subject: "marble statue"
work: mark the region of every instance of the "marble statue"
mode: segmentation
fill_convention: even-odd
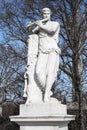
[[[27,95],[27,99],[26,104],[34,102],[38,102],[42,101],[47,102],[51,101],[52,97],[50,96],[52,95],[51,88],[56,79],[57,75],[57,72],[59,68],[59,55],[61,52],[60,48],[58,46],[58,38],[60,27],[59,23],[54,21],[51,21],[51,10],[48,8],[44,8],[41,10],[42,20],[37,21],[28,25],[27,25],[30,30],[30,28],[33,24],[35,26],[32,28],[32,32],[28,37],[28,61],[27,66],[24,77],[25,77],[25,81],[24,96],[25,98]]]

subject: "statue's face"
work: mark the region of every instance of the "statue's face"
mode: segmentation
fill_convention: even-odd
[[[45,11],[42,13],[42,17],[43,19],[48,18],[48,20],[50,20],[51,14],[49,11]]]

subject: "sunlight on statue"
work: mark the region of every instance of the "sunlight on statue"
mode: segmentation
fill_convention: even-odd
[[[41,11],[42,20],[39,20],[33,23],[29,23],[27,26],[31,31],[32,29],[32,33],[29,34],[28,39],[28,61],[27,66],[24,77],[25,77],[25,82],[24,95],[23,95],[24,97],[27,96],[27,99],[26,104],[36,102],[48,102],[54,99],[51,97],[52,93],[51,88],[57,77],[57,72],[59,68],[59,55],[61,52],[60,48],[58,46],[58,38],[60,27],[59,23],[54,21],[51,21],[51,10],[48,8],[43,8]]]

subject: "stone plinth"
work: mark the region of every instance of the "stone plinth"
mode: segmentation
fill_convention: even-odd
[[[62,115],[66,115],[67,114],[67,110],[66,105],[61,104],[60,102],[56,101],[55,102],[51,101],[52,102],[47,102],[43,103],[45,102],[35,103],[31,103],[27,105],[28,104],[21,104],[20,107],[20,115],[24,115],[35,116],[51,116]]]
[[[39,116],[41,117],[37,116],[35,117],[23,116],[19,115],[21,116],[16,116],[10,117],[11,119],[11,121],[13,121],[17,122],[20,126],[20,130],[68,130],[68,123],[75,118],[73,117],[75,116],[68,115],[64,116],[66,115],[52,116]]]
[[[75,116],[71,115],[67,115],[67,112],[66,105],[64,105],[59,102],[49,102],[45,103],[41,102],[42,103],[34,103],[33,105],[33,103],[26,105],[28,104],[24,104],[20,105],[20,114],[17,116],[12,116],[10,117],[11,121],[13,121],[19,124],[20,126],[20,130],[68,130],[68,123],[72,120],[74,120]]]

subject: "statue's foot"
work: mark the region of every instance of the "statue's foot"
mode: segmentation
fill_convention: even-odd
[[[58,100],[56,98],[52,97],[45,97],[44,100],[44,102],[58,102]]]
[[[51,97],[52,93],[50,90],[49,92],[45,92],[44,97],[44,102],[49,102]]]
[[[31,102],[28,98],[25,104],[30,104]]]
[[[44,98],[44,102],[49,102],[49,98]]]

